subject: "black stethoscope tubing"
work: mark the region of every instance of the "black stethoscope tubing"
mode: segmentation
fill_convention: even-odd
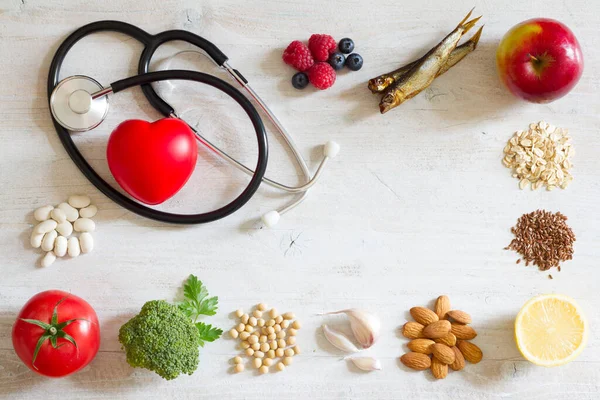
[[[238,197],[228,204],[218,209],[209,212],[197,214],[175,214],[152,209],[134,201],[116,190],[98,175],[79,151],[72,139],[70,133],[53,118],[54,125],[62,144],[73,161],[90,182],[113,201],[138,215],[163,222],[181,224],[194,224],[210,222],[223,218],[241,208],[254,194],[260,185],[266,171],[268,156],[268,141],[262,120],[256,109],[244,95],[230,84],[212,75],[194,71],[176,70],[147,72],[153,55],[157,48],[165,42],[178,40],[187,42],[201,48],[221,67],[228,59],[215,45],[200,37],[187,31],[174,30],[152,35],[133,25],[117,21],[100,21],[83,26],[68,36],[56,52],[51,64],[48,79],[48,100],[59,81],[59,77],[62,64],[72,46],[87,35],[102,31],[112,31],[126,34],[140,41],[145,47],[139,62],[139,75],[120,80],[111,84],[112,92],[116,92],[140,85],[145,95],[153,107],[167,117],[174,113],[174,109],[155,92],[150,83],[163,80],[185,80],[204,83],[224,92],[236,101],[244,110],[250,119],[256,132],[258,147],[258,159],[254,174],[247,187]]]

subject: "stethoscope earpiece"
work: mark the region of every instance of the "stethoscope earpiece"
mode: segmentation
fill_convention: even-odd
[[[76,132],[81,132],[88,131],[98,126],[105,118],[108,112],[109,106],[108,97],[104,96],[94,99],[91,95],[104,89],[102,85],[92,78],[81,75],[76,75],[67,78],[58,83],[51,95],[50,100],[50,106],[52,114],[57,122],[66,129]]]

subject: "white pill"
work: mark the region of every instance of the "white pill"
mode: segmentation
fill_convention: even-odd
[[[47,220],[39,224],[34,228],[34,232],[40,234],[44,234],[53,230],[57,227],[57,222],[53,220]]]
[[[72,237],[68,239],[67,244],[67,251],[69,256],[72,257],[76,257],[80,255],[81,251],[79,241],[77,237]]]
[[[80,208],[84,208],[90,205],[91,201],[89,197],[84,195],[73,195],[68,198],[68,203],[73,207],[80,209]]]
[[[30,243],[33,248],[39,248],[41,245],[44,234],[40,233],[35,233],[37,232],[33,231],[30,238]]]
[[[80,217],[85,218],[91,218],[95,216],[98,210],[96,206],[94,205],[88,205],[90,206],[84,208],[79,211]]]
[[[95,231],[95,224],[93,220],[86,218],[80,218],[75,221],[74,226],[75,231],[80,232],[91,232]]]
[[[61,235],[67,237],[71,235],[73,231],[73,225],[68,221],[64,221],[66,222],[59,223],[56,228],[56,231]]]
[[[41,266],[43,267],[47,267],[51,265],[56,261],[56,257],[54,253],[52,252],[47,252],[45,256],[42,258],[41,262]]]
[[[58,235],[58,233],[54,230],[52,230],[44,235],[41,246],[42,250],[43,250],[48,252],[53,250],[55,241]]]
[[[66,221],[66,215],[63,210],[59,209],[60,208],[56,208],[52,210],[50,215],[53,220],[60,224]]]
[[[93,249],[94,243],[92,235],[88,232],[83,232],[79,237],[81,252],[85,254],[91,252]]]
[[[46,205],[39,208],[34,211],[34,218],[38,221],[42,222],[50,218],[50,214],[54,207],[50,205]]]
[[[58,257],[64,257],[67,251],[67,238],[63,236],[58,236],[55,241],[54,248],[54,254]]]
[[[68,221],[73,222],[79,217],[79,214],[77,210],[67,203],[62,203],[58,205],[59,209],[63,210],[65,214]]]

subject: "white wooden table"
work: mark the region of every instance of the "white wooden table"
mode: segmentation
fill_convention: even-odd
[[[600,364],[598,270],[600,134],[598,4],[590,1],[533,0],[525,2],[472,0],[407,2],[331,1],[167,1],[1,0],[0,5],[0,279],[0,398],[138,398],[267,399],[597,399],[600,395]],[[209,225],[185,227],[164,225],[131,214],[107,199],[86,180],[66,154],[54,131],[46,101],[46,75],[55,49],[66,36],[81,25],[101,19],[125,20],[153,33],[168,29],[186,29],[207,37],[225,51],[290,130],[313,170],[320,159],[320,145],[331,138],[343,147],[303,206],[284,216],[275,229],[259,229],[258,216],[290,199],[264,187],[245,207],[231,217]],[[285,373],[257,376],[253,371],[232,375],[230,360],[237,352],[233,340],[224,339],[203,348],[197,373],[168,382],[147,371],[128,367],[116,337],[119,327],[151,299],[173,300],[182,282],[190,273],[197,274],[220,300],[220,313],[207,320],[227,330],[234,325],[229,312],[261,302],[299,314],[304,326],[298,337],[304,352]],[[10,333],[17,311],[33,294],[46,289],[64,289],[84,297],[96,309],[102,324],[102,344],[96,359],[80,373],[54,381],[35,375],[20,362],[12,348]],[[556,17],[574,30],[583,48],[587,69],[572,94],[547,106],[518,102],[502,87],[496,75],[494,55],[499,40],[511,26],[529,17]],[[485,360],[437,382],[429,374],[411,372],[398,363],[407,341],[397,333],[413,305],[427,305],[442,292],[449,295],[454,305],[471,313]],[[523,303],[535,294],[557,292],[575,297],[587,311],[592,333],[585,352],[569,365],[553,369],[537,368],[520,357],[513,340],[513,319]],[[419,96],[382,117],[365,83],[368,79],[413,59],[439,41],[475,3],[485,25],[479,49]],[[512,133],[539,119],[570,129],[577,149],[573,183],[566,191],[518,191],[517,183],[500,163],[503,146]],[[48,269],[39,268],[40,253],[28,247],[33,208],[46,204],[57,204],[73,193],[89,193],[98,209],[95,252],[78,258],[59,260]],[[511,239],[510,228],[521,214],[539,208],[564,212],[577,236],[575,257],[549,280],[546,273],[515,264],[516,254],[502,250]],[[333,89],[296,91],[289,82],[293,71],[279,60],[287,43],[322,32],[354,39],[366,63],[360,72],[341,72]],[[161,92],[192,119],[196,118],[204,132],[249,164],[254,162],[255,144],[241,112],[211,91],[192,85],[160,86]],[[339,320],[315,315],[352,306],[370,309],[380,316],[384,325],[381,340],[368,352],[382,359],[383,371],[366,374],[348,366],[324,339],[319,327],[325,321]],[[141,45],[120,34],[99,34],[79,44],[65,63],[63,77],[76,73],[90,75],[105,84],[135,74]],[[189,185],[161,209],[186,212],[207,210],[232,198],[247,178],[202,151],[198,167]],[[130,118],[158,119],[138,88],[112,97],[109,117],[98,129],[75,137],[82,151],[106,179],[111,179],[105,159],[106,137],[120,121]],[[301,178],[277,135],[273,135],[268,175],[294,184]],[[191,54],[171,59],[171,67],[210,69],[208,63]],[[171,54],[189,47],[175,43],[158,52],[154,69],[163,68]]]

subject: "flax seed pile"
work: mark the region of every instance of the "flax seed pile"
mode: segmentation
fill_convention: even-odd
[[[506,249],[514,250],[520,254],[525,261],[526,266],[532,263],[538,266],[540,270],[545,271],[553,267],[557,267],[560,271],[560,262],[572,259],[573,251],[573,244],[576,240],[575,235],[571,229],[566,223],[567,217],[559,212],[555,213],[543,210],[538,210],[531,213],[522,215],[515,226],[511,230],[515,237]]]

